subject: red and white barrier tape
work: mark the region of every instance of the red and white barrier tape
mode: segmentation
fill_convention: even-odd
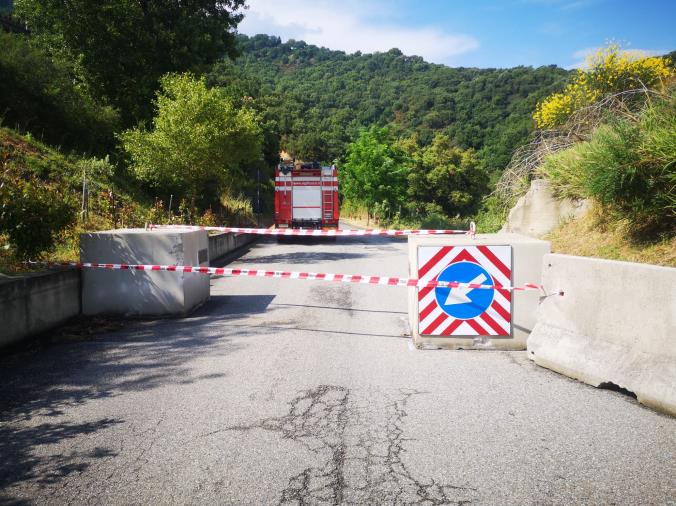
[[[207,226],[181,225],[148,225],[148,229],[181,229],[214,231],[238,233],[262,235],[289,236],[310,236],[314,237],[319,236],[339,237],[346,236],[397,236],[420,235],[442,235],[465,234],[473,237],[476,233],[476,228],[474,223],[472,222],[469,230],[433,229],[407,229],[403,230],[393,229],[367,229],[361,230],[339,229],[318,230],[314,229],[278,229],[256,228],[227,227]]]
[[[238,269],[230,268],[172,265],[115,264],[103,263],[77,262],[27,262],[31,264],[58,266],[70,266],[80,268],[93,268],[119,270],[158,271],[193,273],[222,276],[240,276],[291,279],[328,281],[363,284],[392,286],[458,288],[478,289],[512,291],[543,290],[543,286],[530,283],[518,287],[514,286],[489,285],[450,281],[438,281],[434,280],[424,281],[413,278],[370,276],[350,274],[319,273],[290,271],[272,271],[256,269]]]

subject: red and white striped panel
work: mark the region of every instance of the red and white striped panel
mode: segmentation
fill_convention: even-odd
[[[511,336],[511,292],[506,290],[493,290],[493,301],[485,312],[473,318],[467,319],[458,319],[445,312],[437,303],[434,287],[425,287],[418,290],[419,334],[435,336]],[[418,247],[418,277],[421,283],[434,281],[445,268],[456,262],[472,262],[478,264],[489,273],[492,279],[485,283],[497,286],[511,286],[511,246],[482,246],[468,246]]]

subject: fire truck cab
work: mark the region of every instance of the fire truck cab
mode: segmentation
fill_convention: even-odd
[[[329,166],[321,166],[318,162],[304,163],[291,162],[281,162],[275,169],[275,223],[278,228],[305,228],[312,229],[337,228],[339,220],[338,180],[338,174],[335,165]]]

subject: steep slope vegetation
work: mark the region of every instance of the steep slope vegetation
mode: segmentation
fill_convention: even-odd
[[[538,101],[562,87],[569,72],[555,66],[500,69],[455,68],[425,62],[421,57],[403,55],[397,48],[384,53],[350,55],[292,40],[282,43],[278,37],[263,35],[248,37],[240,35],[238,40],[242,54],[234,66],[226,64],[216,66],[211,75],[213,82],[246,81],[253,96],[274,95],[273,107],[284,147],[298,155],[328,160],[342,156],[346,145],[362,127],[373,125],[390,125],[394,132],[403,136],[416,135],[422,144],[428,144],[439,131],[446,134],[461,148],[479,150],[483,165],[490,170],[500,170],[507,164],[514,148],[523,143],[533,127],[531,115]],[[256,89],[251,89],[251,80],[261,83]]]

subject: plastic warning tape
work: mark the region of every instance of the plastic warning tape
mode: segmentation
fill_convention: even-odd
[[[349,274],[319,273],[292,271],[275,271],[255,269],[245,269],[213,267],[174,265],[115,264],[108,263],[72,262],[27,262],[33,264],[55,266],[68,266],[80,268],[91,268],[121,270],[150,271],[164,271],[233,277],[238,276],[288,279],[315,280],[375,285],[416,287],[421,288],[427,287],[480,289],[510,291],[543,290],[541,285],[527,283],[521,286],[507,286],[479,284],[451,281],[421,280],[414,278],[372,276]]]
[[[285,228],[279,229],[257,228],[226,227],[210,226],[178,225],[149,225],[149,229],[178,229],[216,231],[249,234],[283,236],[308,236],[317,237],[326,236],[330,237],[357,236],[398,236],[421,235],[444,235],[463,234],[474,236],[476,232],[473,223],[469,230],[435,229],[366,229],[362,230],[340,229],[316,230],[318,229],[295,229]]]

